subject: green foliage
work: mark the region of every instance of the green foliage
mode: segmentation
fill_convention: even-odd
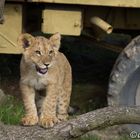
[[[21,101],[20,101],[14,97],[12,96],[8,96],[7,101],[3,104],[0,106],[0,119],[3,123],[8,124],[19,124],[20,122],[21,117],[24,113],[23,109],[23,105],[22,105]]]

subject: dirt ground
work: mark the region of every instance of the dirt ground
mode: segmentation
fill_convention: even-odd
[[[67,57],[72,67],[73,75],[73,89],[71,101],[71,105],[78,107],[80,111],[80,113],[87,112],[94,109],[106,106],[107,104],[107,92],[109,76],[114,63],[119,53],[114,52],[103,47],[99,47],[100,42],[90,39],[90,40],[85,37],[86,36],[76,37],[64,37],[63,35],[62,39],[61,52],[63,52]],[[20,99],[21,95],[19,89],[19,77],[20,79],[19,70],[20,72],[19,67],[21,56],[22,55],[7,55],[1,54],[0,57],[0,85],[6,94],[10,94],[14,95]],[[112,39],[115,43],[119,41],[125,46],[124,42],[126,43],[128,41],[121,41],[119,39],[114,41],[113,39]],[[106,39],[106,42],[110,41],[109,37],[107,37],[102,40]]]

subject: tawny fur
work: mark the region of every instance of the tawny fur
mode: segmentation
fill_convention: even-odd
[[[29,34],[25,33],[27,34],[21,34],[18,39],[18,44],[21,45],[24,49],[20,67],[21,74],[20,85],[22,95],[25,108],[25,115],[22,119],[22,124],[25,125],[34,125],[38,123],[40,125],[46,128],[51,127],[52,127],[57,123],[60,121],[66,120],[68,116],[68,109],[70,101],[71,91],[72,82],[71,67],[68,61],[64,55],[64,54],[59,52],[60,42],[61,37],[59,33],[57,33],[52,36],[48,39],[43,37],[34,37]],[[40,115],[37,111],[37,107],[35,101],[36,92],[40,90],[44,90],[46,93],[45,98],[44,98],[41,106]],[[36,68],[37,67],[42,70],[46,68],[46,63],[47,65],[47,72],[44,74],[38,72]]]

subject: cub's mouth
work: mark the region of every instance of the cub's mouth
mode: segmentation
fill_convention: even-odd
[[[36,65],[36,71],[41,74],[46,74],[48,70],[48,66],[45,67],[47,68],[40,68],[40,67]]]

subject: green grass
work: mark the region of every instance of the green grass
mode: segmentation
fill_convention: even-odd
[[[18,124],[20,124],[20,120],[22,116],[24,113],[23,109],[23,105],[22,105],[21,101],[20,101],[14,97],[12,96],[8,96],[7,101],[3,104],[0,106],[0,120],[5,124],[15,124],[13,125]]]

